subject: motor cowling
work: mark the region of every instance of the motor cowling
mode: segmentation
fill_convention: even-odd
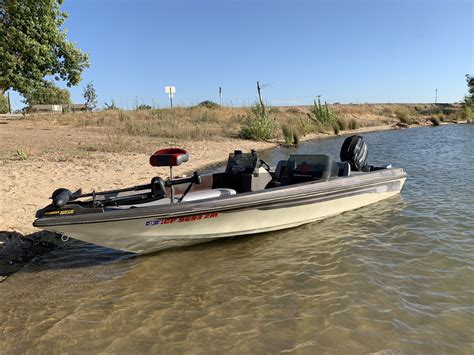
[[[342,162],[347,162],[351,165],[351,169],[355,171],[362,171],[367,164],[368,153],[368,149],[367,145],[362,137],[357,135],[349,137],[345,139],[341,148],[340,154],[340,158]]]
[[[72,192],[69,190],[65,188],[60,188],[56,190],[52,194],[51,198],[53,201],[53,206],[57,208],[60,208],[67,204],[69,201],[73,196]]]

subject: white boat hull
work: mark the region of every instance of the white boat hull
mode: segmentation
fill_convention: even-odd
[[[71,224],[43,227],[45,229],[87,242],[106,247],[129,252],[145,254],[168,248],[195,244],[226,237],[259,233],[285,229],[305,224],[347,211],[369,205],[393,196],[399,193],[406,179],[406,174],[402,173],[392,180],[360,188],[355,192],[350,193],[342,191],[329,197],[323,192],[315,197],[313,202],[301,202],[295,201],[293,206],[289,203],[279,206],[275,203],[270,206],[262,206],[212,211],[185,216],[170,217],[166,218],[149,216],[131,219],[104,221],[96,223]]]

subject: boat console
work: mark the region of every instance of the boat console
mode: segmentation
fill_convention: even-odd
[[[228,188],[235,189],[237,193],[249,192],[262,190],[266,188],[273,178],[271,174],[269,165],[259,158],[256,151],[253,150],[249,153],[244,153],[237,149],[234,153],[229,154],[229,156],[225,172],[213,174],[212,188]]]

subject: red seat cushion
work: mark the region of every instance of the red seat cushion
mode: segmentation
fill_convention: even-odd
[[[152,156],[151,154],[149,161],[152,166],[177,166],[189,160],[189,152],[183,149],[179,148],[167,148],[156,151]]]

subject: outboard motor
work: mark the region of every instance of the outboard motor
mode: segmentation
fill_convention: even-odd
[[[357,135],[346,138],[341,148],[340,154],[340,158],[342,162],[347,162],[351,165],[351,169],[355,171],[362,171],[366,166],[367,159],[368,155],[368,149],[367,145],[362,137]]]

